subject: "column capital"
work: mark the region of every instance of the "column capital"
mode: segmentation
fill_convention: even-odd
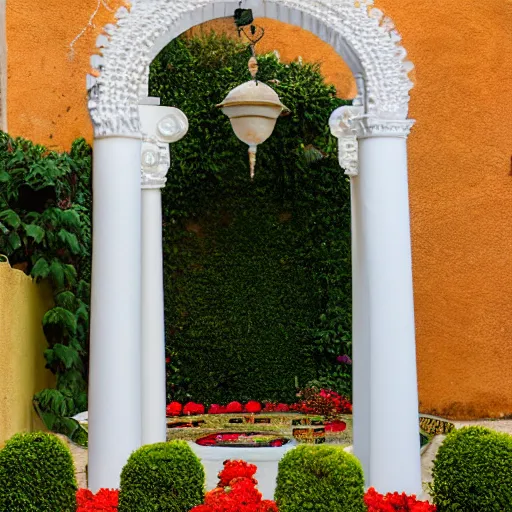
[[[176,142],[185,136],[188,130],[188,120],[185,114],[177,108],[160,106],[151,102],[139,105],[139,111],[141,123],[142,140],[141,159],[141,185],[143,189],[163,188],[167,180],[166,176],[170,165],[170,153],[169,144]]]
[[[338,144],[339,152],[338,154],[340,166],[345,170],[345,174],[351,177],[358,175],[358,170],[359,166],[358,161],[358,126],[357,122],[364,113],[364,107],[360,105],[354,105],[352,106],[342,106],[335,110],[330,117],[329,124],[332,135],[338,139]]]
[[[403,119],[399,120],[393,119],[386,119],[374,117],[368,117],[364,116],[354,121],[357,126],[358,138],[385,137],[392,137],[407,138],[416,120],[408,119]]]

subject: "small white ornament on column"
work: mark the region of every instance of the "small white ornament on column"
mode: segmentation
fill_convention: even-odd
[[[358,152],[357,129],[356,121],[363,113],[363,107],[358,104],[353,106],[342,106],[335,110],[330,117],[329,124],[332,135],[338,138],[339,158],[340,166],[345,170],[345,174],[349,176],[357,176],[358,172]]]
[[[170,162],[169,144],[180,140],[188,132],[188,120],[184,113],[175,108],[158,106],[152,101],[139,107],[143,137],[141,155],[142,217],[142,353],[141,357],[142,379],[142,445],[166,441],[166,384],[163,281],[161,189],[165,186]]]

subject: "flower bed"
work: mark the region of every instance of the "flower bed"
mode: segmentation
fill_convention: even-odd
[[[330,419],[342,414],[350,414],[352,411],[352,405],[348,400],[332,390],[308,388],[298,394],[299,400],[297,403],[290,405],[282,403],[267,402],[249,401],[245,404],[235,401],[225,405],[213,404],[207,409],[207,414],[228,414],[245,413],[254,414],[274,412],[278,412],[282,413],[291,411],[298,412],[302,414],[319,415]],[[168,417],[183,416],[191,416],[204,414],[206,410],[205,405],[192,402],[184,404],[174,401],[167,405],[166,413]]]

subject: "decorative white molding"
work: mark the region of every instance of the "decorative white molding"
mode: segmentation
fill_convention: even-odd
[[[167,180],[166,176],[170,166],[170,151],[169,144],[176,142],[185,136],[188,131],[188,118],[179,108],[159,106],[159,98],[146,98],[146,102],[138,107],[142,131],[141,166],[141,185],[143,189],[163,188]]]
[[[363,106],[342,106],[334,111],[329,120],[329,124],[332,135],[338,138],[339,164],[345,170],[345,174],[351,177],[358,175],[359,169],[358,146],[358,129],[357,120],[360,119],[364,112]]]
[[[239,2],[230,0],[134,0],[130,11],[123,7],[116,12],[117,25],[107,25],[96,43],[102,55],[101,64],[96,69],[97,77],[89,76],[87,81],[89,92],[89,110],[97,136],[138,133],[140,129],[138,102],[141,91],[145,91],[145,79],[148,66],[161,49],[176,37],[193,26],[217,18],[232,15]],[[405,60],[407,53],[399,44],[401,38],[394,28],[393,22],[378,9],[371,7],[374,0],[255,0],[245,0],[244,7],[253,9],[255,16],[264,16],[299,26],[312,32],[331,45],[343,57],[354,73],[364,75],[366,84],[364,99],[366,114],[383,119],[407,119],[409,92],[413,85],[407,76],[413,65]]]
[[[170,151],[168,143],[164,143],[153,137],[149,137],[143,134],[141,154],[141,186],[143,189],[164,188],[167,180],[166,176],[170,166]]]
[[[383,137],[398,137],[407,138],[416,120],[409,119],[405,120],[391,120],[381,119],[374,117],[365,117],[355,120],[355,124],[357,125],[358,138]]]

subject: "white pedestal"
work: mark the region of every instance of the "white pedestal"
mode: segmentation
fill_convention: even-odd
[[[286,444],[280,447],[242,448],[226,447],[204,446],[199,445],[193,442],[188,442],[194,452],[200,459],[205,469],[206,479],[206,490],[214,489],[218,483],[218,474],[223,468],[223,462],[227,460],[243,460],[249,463],[256,465],[258,469],[255,477],[258,482],[257,487],[262,494],[264,499],[273,500],[276,486],[278,464],[286,452],[296,447],[297,445],[296,441],[292,439]]]

